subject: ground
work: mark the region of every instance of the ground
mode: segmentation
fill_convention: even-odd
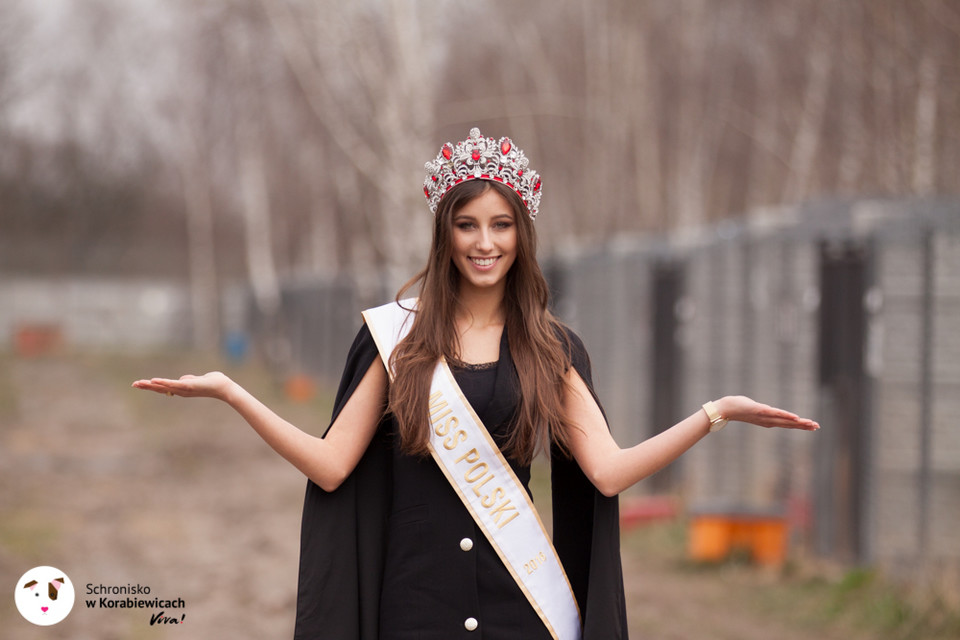
[[[26,359],[0,353],[0,637],[22,640],[57,637],[98,640],[152,638],[291,638],[295,603],[300,512],[305,480],[275,454],[229,409],[213,400],[170,398],[129,388],[135,378],[227,367],[233,376],[293,422],[315,432],[323,429],[329,412],[329,396],[322,392],[310,402],[293,402],[263,369],[183,355],[144,356],[61,353]],[[684,560],[682,519],[624,534],[623,557],[632,637],[648,639],[831,640],[879,637],[822,608],[837,605],[837,586],[828,579],[797,577],[798,572],[771,571],[734,563],[712,568],[694,567]],[[54,629],[33,626],[18,615],[11,594],[19,575],[39,564],[61,568],[75,584],[77,598],[72,614]],[[100,587],[149,587],[151,593],[133,598],[182,599],[186,607],[163,612],[182,624],[150,624],[160,608],[100,608]],[[811,584],[822,584],[827,596],[811,596]]]

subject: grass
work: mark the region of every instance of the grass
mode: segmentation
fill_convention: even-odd
[[[12,369],[12,360],[13,356],[8,352],[0,351],[0,424],[12,419],[16,415],[17,405],[13,383],[9,376]]]
[[[800,577],[786,577],[775,590],[757,590],[758,604],[788,616],[802,613],[807,623],[821,627],[838,625],[868,633],[881,640],[943,640],[960,638],[960,610],[933,588],[902,585],[890,580],[879,570],[867,568],[852,568],[831,579],[816,573]]]
[[[686,559],[686,523],[680,520],[675,522],[647,526],[625,534],[622,545],[624,555],[631,554],[664,564],[672,570],[692,573],[707,579],[721,580],[748,597],[737,600],[737,606],[749,608],[750,612],[760,617],[785,621],[792,627],[809,631],[812,637],[817,637],[829,630],[833,635],[846,629],[851,637],[866,637],[881,640],[954,640],[960,637],[960,607],[943,593],[932,587],[911,586],[898,583],[873,568],[852,568],[842,569],[799,557],[792,559],[780,570],[754,568],[744,557],[734,557],[724,563],[708,565],[692,563]]]
[[[45,517],[29,509],[22,508],[14,511],[7,510],[3,514],[3,523],[0,527],[0,547],[16,556],[35,562],[41,561],[45,553],[55,545],[61,538],[63,528],[62,524],[55,519]]]

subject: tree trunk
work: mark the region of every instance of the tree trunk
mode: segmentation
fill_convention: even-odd
[[[209,172],[199,157],[199,147],[189,124],[181,121],[181,156],[177,164],[180,171],[187,222],[192,333],[193,347],[202,350],[215,350],[219,342],[219,299],[216,274],[215,245],[211,199],[211,185]]]
[[[919,77],[919,84],[917,92],[915,124],[915,139],[912,183],[913,191],[918,194],[927,194],[934,190],[936,182],[936,135],[938,76],[938,62],[928,49],[920,60]]]
[[[810,189],[813,171],[816,161],[826,107],[832,67],[832,45],[829,31],[833,16],[821,16],[816,26],[807,56],[807,79],[804,91],[800,121],[794,137],[789,163],[789,174],[784,188],[782,200],[788,203],[799,201],[808,195]]]
[[[249,118],[240,115],[236,127],[241,204],[244,218],[246,258],[250,283],[258,310],[267,318],[273,318],[279,309],[280,297],[280,286],[273,254],[268,186],[264,172],[263,155],[257,124]]]

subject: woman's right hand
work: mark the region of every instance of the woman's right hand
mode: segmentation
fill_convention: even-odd
[[[229,402],[230,393],[235,384],[230,378],[221,372],[215,371],[199,376],[187,374],[177,379],[156,378],[137,380],[131,385],[135,388],[184,397],[210,397]]]

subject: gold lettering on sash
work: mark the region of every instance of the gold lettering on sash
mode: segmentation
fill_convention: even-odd
[[[447,409],[446,411],[438,415],[435,416],[432,414],[436,412],[431,412],[431,424],[435,424],[440,421],[444,418],[452,413],[452,409]],[[435,411],[439,411],[440,407]]]
[[[428,409],[431,423],[435,425],[440,421],[451,413],[452,413],[452,409],[448,408],[448,404],[447,401],[442,399],[442,391],[437,391],[430,396]],[[446,411],[441,410],[446,409]]]
[[[514,506],[510,505],[512,499],[508,499],[490,512],[490,515],[494,521],[494,522],[498,524],[498,529],[502,529],[505,525],[515,518],[519,516],[519,513]],[[502,522],[500,522],[501,517],[508,511],[514,511]]]
[[[524,564],[524,567],[528,575],[533,573],[547,562],[547,555],[541,550],[537,555]]]
[[[476,448],[472,448],[456,459],[455,463],[465,462],[470,466],[464,473],[463,477],[466,482],[472,485],[473,493],[478,497],[483,508],[489,510],[487,515],[500,530],[511,521],[521,514],[513,504],[509,498],[497,505],[497,501],[506,497],[506,491],[500,486],[496,486],[488,495],[483,495],[480,490],[485,485],[492,480],[495,480],[495,474],[489,471],[491,466],[486,462],[480,460],[481,456]],[[459,431],[446,440],[449,442],[457,437],[463,431]],[[455,440],[451,446],[447,446],[447,442],[443,443],[446,448],[451,449],[456,446]]]
[[[473,494],[479,498],[480,505],[487,510],[487,516],[500,530],[521,514],[501,486],[497,486],[489,493],[485,495],[480,490],[491,481],[495,481],[495,473],[490,471],[491,467],[486,461],[481,461],[481,453],[475,447],[468,450],[454,460],[454,464],[464,462],[471,466],[463,474],[464,481],[472,486]],[[430,414],[435,433],[440,437],[451,433],[443,442],[444,448],[451,451],[461,442],[466,441],[470,436],[463,430],[450,431],[458,424],[458,419],[451,415],[446,422],[441,424],[440,421],[451,413],[448,403],[442,399],[442,392],[438,391],[430,396]],[[497,504],[497,500],[505,499],[502,503]]]
[[[479,462],[479,463],[470,468],[464,475],[464,479],[469,483],[474,483],[484,476],[488,469],[488,466],[486,462]]]
[[[482,493],[481,495],[480,489],[492,479],[494,478],[494,474],[490,472],[483,480],[480,484],[473,486],[472,489],[475,495],[479,498],[483,498]],[[489,508],[492,504],[490,505],[484,504],[485,507]],[[483,499],[482,499],[480,504],[483,504]]]
[[[448,450],[453,450],[459,442],[464,442],[467,438],[467,434],[464,430],[460,430],[444,440],[444,447]],[[451,418],[451,420],[456,420],[456,418]],[[442,433],[437,435],[443,435]]]
[[[442,437],[448,434],[452,428],[458,426],[459,422],[458,418],[455,416],[450,416],[445,423],[436,425],[434,429],[436,435]],[[447,448],[452,450],[453,446]],[[464,433],[464,440],[466,436]]]
[[[493,507],[497,500],[505,495],[505,493],[502,487],[496,487],[496,489],[489,495],[483,497],[480,502],[482,506],[489,509],[489,508]]]

